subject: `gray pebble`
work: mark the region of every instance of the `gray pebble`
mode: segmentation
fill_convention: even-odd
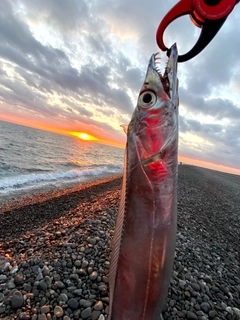
[[[11,303],[12,308],[15,309],[21,308],[24,302],[24,300],[21,292],[19,291],[15,291],[12,296]]]
[[[39,288],[40,288],[44,291],[46,291],[48,286],[47,283],[43,280],[42,279],[39,283]]]
[[[58,302],[59,301],[67,302],[68,301],[68,297],[67,294],[63,293],[61,293],[58,298]]]
[[[36,280],[39,281],[42,279],[43,279],[43,274],[41,272],[37,275]]]
[[[45,306],[42,306],[40,310],[41,310],[41,313],[46,313],[50,312],[50,307],[47,305],[43,305]]]
[[[91,278],[89,279],[93,281],[97,279],[98,275],[96,271],[94,271],[90,274],[89,278]]]
[[[90,317],[92,312],[92,311],[91,307],[89,307],[85,309],[81,312],[81,317],[82,319],[86,319]]]
[[[86,268],[88,265],[89,264],[87,260],[83,260],[82,265],[81,267],[84,268]]]
[[[187,311],[187,316],[186,314],[187,319],[192,320],[198,320],[198,316],[194,313],[190,311]]]
[[[217,314],[218,313],[214,310],[210,310],[209,312],[209,316],[210,318],[214,318]]]
[[[0,307],[0,314],[3,314],[5,312],[5,308],[1,306]]]
[[[61,306],[56,306],[54,309],[54,314],[57,318],[61,318],[63,315],[63,310]]]
[[[93,310],[91,317],[92,320],[97,320],[99,318],[100,312],[100,311]]]
[[[90,307],[92,304],[92,302],[88,300],[82,299],[80,301],[80,306],[83,306],[85,308]]]
[[[45,276],[45,278],[44,279],[48,286],[51,286],[52,282],[52,280],[49,276]]]
[[[76,282],[79,278],[78,274],[70,274],[70,277],[68,277],[72,280],[76,280]]]
[[[47,320],[47,318],[45,314],[39,314],[37,319],[40,320]]]
[[[14,289],[16,286],[14,283],[14,279],[11,279],[8,284],[8,288],[10,289]]]
[[[86,276],[86,274],[87,274],[85,270],[81,268],[82,269],[80,269],[76,272],[80,275],[78,276]]]
[[[61,276],[59,274],[55,273],[53,274],[53,278],[55,281],[59,281],[61,278]]]
[[[44,276],[49,276],[50,272],[49,268],[46,266],[44,266],[42,270],[43,277]]]
[[[7,279],[7,276],[3,274],[1,274],[0,277],[0,281],[3,281]]]
[[[200,289],[200,285],[197,283],[191,283],[192,288],[197,291],[201,290]]]
[[[82,292],[82,289],[77,289],[73,291],[74,294],[78,296],[81,296]]]
[[[93,308],[95,308],[93,309],[99,311],[103,309],[103,305],[102,301],[97,301]]]
[[[24,279],[23,280],[23,275],[21,274],[19,274],[15,276],[14,280],[14,284],[17,285],[21,285],[22,284]]]
[[[43,297],[40,302],[40,305],[43,306],[45,305],[47,301],[46,297]],[[42,313],[44,313],[43,311]]]
[[[240,309],[239,309],[235,307],[233,307],[233,311],[240,320]]]
[[[74,264],[76,267],[80,267],[81,265],[81,261],[80,260],[76,260],[74,263]]]
[[[76,310],[77,309],[79,304],[77,300],[73,298],[69,299],[71,300],[67,300],[69,301],[67,302],[69,307],[73,310]]]
[[[208,302],[202,302],[204,303],[200,303],[202,304],[200,305],[202,310],[206,313],[208,313],[209,309],[210,311],[210,306]]]
[[[59,289],[61,289],[65,288],[65,286],[63,282],[59,280],[54,283]]]
[[[30,292],[32,290],[32,286],[30,284],[26,283],[23,284],[23,289],[28,292]]]
[[[101,285],[99,285],[98,288],[100,291],[106,290],[107,288],[105,284]]]

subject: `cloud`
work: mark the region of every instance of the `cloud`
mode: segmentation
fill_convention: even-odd
[[[17,116],[26,115],[64,128],[88,128],[106,138],[110,136],[122,141],[126,140],[119,125],[130,120],[145,75],[149,57],[158,50],[155,39],[156,31],[161,19],[176,2],[171,0],[156,4],[154,0],[145,1],[121,0],[92,1],[76,0],[45,0],[41,1],[23,0],[1,0],[0,7],[0,87],[1,112],[6,113],[11,110],[11,116],[15,111]],[[238,163],[240,127],[240,57],[239,52],[240,40],[235,31],[240,29],[239,10],[237,6],[215,38],[203,52],[193,59],[178,65],[180,106],[180,153],[203,160],[240,168]],[[164,34],[164,40],[167,45],[177,42],[180,54],[187,52],[197,41],[200,31],[191,24],[188,16],[179,19],[171,24]]]
[[[194,158],[205,161],[213,162],[222,165],[226,165],[227,162],[229,166],[235,168],[239,168],[239,164],[238,157],[236,159],[236,156],[240,151],[239,123],[231,123],[227,125],[223,126],[219,124],[210,124],[202,123],[196,120],[186,120],[181,116],[179,117],[180,137],[180,150],[184,156]],[[192,142],[188,142],[184,141],[184,134],[189,133],[193,135]],[[190,144],[190,147],[187,145]]]

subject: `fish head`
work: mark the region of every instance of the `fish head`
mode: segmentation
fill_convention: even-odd
[[[167,151],[172,147],[172,142],[177,148],[178,130],[177,128],[178,124],[178,90],[177,67],[178,54],[176,44],[171,47],[171,51],[163,76],[161,73],[158,65],[159,61],[158,54],[153,54],[150,59],[145,79],[139,94],[137,105],[128,128],[128,136],[130,156],[136,154],[137,154],[139,164],[146,164],[158,161],[162,161]],[[138,164],[134,161],[133,161],[133,166]],[[174,146],[174,152],[177,150]]]

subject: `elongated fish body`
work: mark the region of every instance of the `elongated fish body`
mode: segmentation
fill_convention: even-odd
[[[127,142],[125,156],[125,166],[119,212],[117,218],[112,247],[112,255],[109,275],[110,295],[110,304],[108,320],[159,320],[166,297],[171,276],[174,256],[177,215],[178,134],[178,110],[177,47],[173,44],[164,75],[160,74],[157,65],[158,60],[157,55],[153,55],[150,60],[145,80],[139,95],[137,105],[127,130]]]

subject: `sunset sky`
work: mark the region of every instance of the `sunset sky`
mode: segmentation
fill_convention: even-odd
[[[40,0],[0,0],[0,119],[35,127],[64,133],[73,132],[85,132],[99,139],[124,145],[126,138],[120,125],[129,123],[146,71],[151,54],[159,51],[155,38],[156,31],[161,19],[176,2],[172,0],[153,1],[111,0]],[[240,172],[240,36],[240,6],[238,4],[216,37],[203,52],[190,61],[179,64],[178,69],[180,103],[179,110],[179,154],[182,161],[227,171]],[[187,15],[172,23],[166,31],[164,39],[168,47],[177,42],[180,55],[186,53],[197,41],[200,30],[192,24]]]

